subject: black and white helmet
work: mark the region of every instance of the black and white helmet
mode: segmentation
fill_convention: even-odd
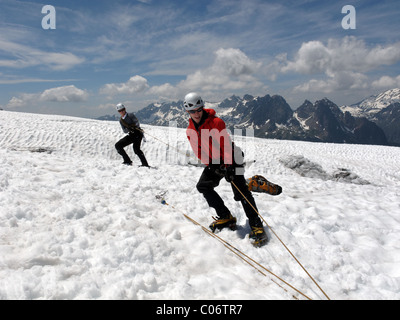
[[[186,111],[194,110],[198,109],[202,107],[204,108],[204,103],[202,99],[199,94],[195,93],[196,92],[191,92],[186,95],[184,99],[184,106]]]
[[[116,105],[116,109],[117,111],[121,111],[121,110],[125,109],[125,106],[121,103],[120,103]]]

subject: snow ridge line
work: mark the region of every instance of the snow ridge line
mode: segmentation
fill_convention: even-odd
[[[220,242],[228,249],[236,255],[245,262],[251,266],[260,273],[266,277],[267,276],[264,272],[260,270],[260,268],[266,271],[270,274],[275,277],[282,282],[307,299],[312,301],[312,299],[296,288],[262,265],[244,253],[240,250],[205,227],[178,209],[174,206],[167,203],[162,195],[160,196],[156,196],[157,200],[161,200],[161,204],[166,205],[181,213],[184,217],[194,224],[202,228],[203,231]],[[280,287],[285,291],[288,292],[287,290],[273,279],[269,279]],[[291,295],[294,299],[299,300],[295,295]]]

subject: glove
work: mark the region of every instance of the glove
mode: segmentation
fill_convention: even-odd
[[[225,167],[225,178],[227,182],[232,182],[235,177],[235,167],[231,165],[229,165]]]
[[[234,166],[230,165],[220,165],[219,167],[215,168],[214,172],[222,178],[224,177],[225,178],[227,182],[232,182],[235,176],[235,170]]]
[[[138,128],[138,127],[133,125],[130,127],[130,131],[133,132],[139,129]]]
[[[142,133],[143,133],[143,130],[139,127],[133,125],[133,127],[132,125],[129,129],[129,132],[133,134],[137,132]]]

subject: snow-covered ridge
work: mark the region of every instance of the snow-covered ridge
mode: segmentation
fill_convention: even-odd
[[[394,89],[388,90],[379,94],[375,96],[372,96],[360,102],[358,105],[366,109],[382,109],[393,103],[398,102],[400,102],[400,91],[399,87]]]
[[[358,117],[362,116],[370,118],[376,113],[387,107],[391,104],[396,102],[400,102],[400,91],[399,87],[394,89],[391,89],[376,95],[371,96],[365,99],[358,103],[354,104],[350,106],[342,106],[341,108],[343,112],[348,111],[354,116],[358,116]]]
[[[115,143],[123,134],[118,122],[93,120],[70,117],[0,111],[0,284],[0,299],[292,299],[293,291],[286,291],[238,259],[223,246],[184,218],[183,212],[207,227],[215,213],[211,211],[195,187],[203,168],[185,165],[188,147],[184,129],[143,126],[147,139],[142,148],[154,169],[121,166],[122,160],[113,147]],[[316,143],[235,137],[235,141],[245,150],[246,158],[252,164],[246,168],[246,178],[258,173],[283,187],[283,193],[275,197],[264,194],[254,194],[259,211],[329,296],[333,299],[399,299],[400,219],[400,148],[376,146]],[[312,298],[325,299],[322,294],[287,253],[277,239],[268,230],[271,240],[265,248],[253,249],[246,238],[248,230],[247,220],[239,203],[234,201],[230,184],[223,181],[217,189],[241,226],[237,232],[223,231],[219,235]],[[161,205],[155,196],[163,193],[174,208]],[[178,154],[159,140],[167,142],[183,152]],[[129,146],[128,151],[136,165],[138,160]]]

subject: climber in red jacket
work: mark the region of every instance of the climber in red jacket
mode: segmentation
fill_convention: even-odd
[[[235,201],[240,201],[248,218],[251,229],[249,237],[254,240],[254,244],[258,246],[264,244],[267,240],[267,236],[260,219],[256,211],[257,209],[254,199],[246,184],[244,176],[243,154],[239,148],[232,142],[223,120],[217,117],[214,109],[204,109],[204,102],[198,94],[193,92],[185,95],[184,108],[190,114],[189,124],[186,133],[195,154],[206,167],[203,172],[196,186],[199,192],[202,193],[210,207],[216,209],[217,217],[210,227],[213,232],[217,229],[222,229],[228,227],[232,229],[236,229],[236,219],[225,205],[223,200],[215,190],[223,177],[231,183]]]

